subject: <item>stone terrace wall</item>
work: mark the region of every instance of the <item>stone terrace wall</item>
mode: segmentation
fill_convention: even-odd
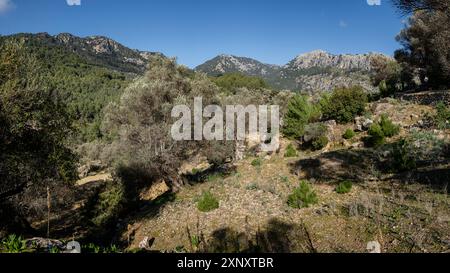
[[[442,91],[426,91],[411,93],[400,93],[395,95],[395,98],[406,101],[410,101],[414,103],[425,105],[431,105],[435,106],[438,103],[442,101],[443,102],[447,105],[450,105],[450,90],[446,90]]]

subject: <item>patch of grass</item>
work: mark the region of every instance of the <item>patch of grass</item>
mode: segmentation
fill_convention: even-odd
[[[199,211],[204,212],[209,212],[219,208],[219,201],[213,196],[211,192],[207,191],[205,191],[199,199],[197,203],[197,207]]]
[[[255,183],[250,183],[252,184],[248,184],[246,187],[246,190],[253,191],[259,190],[259,186]]]
[[[286,151],[284,157],[288,158],[293,157],[297,157],[298,155],[297,151],[294,146],[293,144],[289,144],[286,149]]]
[[[295,189],[293,193],[289,195],[288,200],[287,202],[290,207],[298,209],[305,208],[318,203],[318,198],[316,193],[311,185],[306,181],[301,181],[299,187]]]
[[[353,185],[351,181],[344,181],[340,183],[339,184],[335,189],[338,194],[346,194],[351,192]]]
[[[286,184],[289,183],[289,177],[287,176],[281,176],[280,178],[281,182],[286,183]]]
[[[354,130],[350,129],[347,129],[344,134],[343,137],[344,139],[349,140],[355,137],[356,136],[356,132],[355,134]]]
[[[258,168],[262,166],[263,162],[261,158],[257,158],[255,159],[251,162],[251,165],[256,168]]]
[[[214,182],[220,180],[224,178],[224,175],[221,173],[215,173],[208,175],[206,179],[208,183],[209,182]]]

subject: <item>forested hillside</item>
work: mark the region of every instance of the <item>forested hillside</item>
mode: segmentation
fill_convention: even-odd
[[[17,54],[34,57],[36,61],[35,66],[40,68],[37,77],[45,78],[44,84],[47,89],[52,90],[58,94],[58,98],[66,103],[68,111],[76,120],[75,124],[80,131],[81,141],[97,139],[100,135],[99,129],[102,109],[110,102],[118,99],[130,81],[145,70],[147,59],[135,52],[105,38],[92,38],[86,41],[81,38],[66,34],[62,34],[54,37],[47,34],[20,34],[16,35],[0,37],[0,48],[3,49],[12,43],[19,45]],[[2,50],[2,57],[7,59],[7,51]],[[114,45],[111,51],[107,51],[109,45]],[[137,58],[132,61],[127,61],[133,57]],[[95,42],[96,46],[88,46]],[[103,47],[107,47],[104,51],[100,51]]]

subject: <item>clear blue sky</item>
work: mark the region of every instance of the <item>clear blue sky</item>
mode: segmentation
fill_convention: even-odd
[[[394,38],[403,27],[402,19],[387,0],[381,0],[381,6],[369,6],[366,0],[131,0],[81,0],[81,6],[69,6],[65,0],[0,0],[0,34],[5,35],[20,32],[47,32],[51,34],[69,32],[79,36],[102,35],[110,37],[129,47],[142,50],[159,51],[169,56],[178,57],[179,63],[193,67],[221,53],[251,57],[267,63],[284,64],[299,54],[316,49],[321,49],[334,53],[354,53],[379,52],[392,55],[395,49],[400,47]]]

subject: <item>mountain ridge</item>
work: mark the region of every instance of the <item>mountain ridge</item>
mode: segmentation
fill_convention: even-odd
[[[331,54],[322,50],[316,50],[298,55],[293,59],[284,65],[280,65],[266,64],[257,60],[246,57],[242,57],[226,54],[222,54],[196,67],[194,70],[206,73],[211,76],[216,76],[224,74],[237,72],[252,76],[260,77],[266,80],[272,87],[280,89],[292,89],[312,92],[323,91],[330,91],[340,86],[360,85],[366,90],[371,92],[377,90],[370,84],[370,74],[372,70],[371,63],[371,59],[377,57],[391,59],[392,58],[383,54],[374,52],[362,54]]]

